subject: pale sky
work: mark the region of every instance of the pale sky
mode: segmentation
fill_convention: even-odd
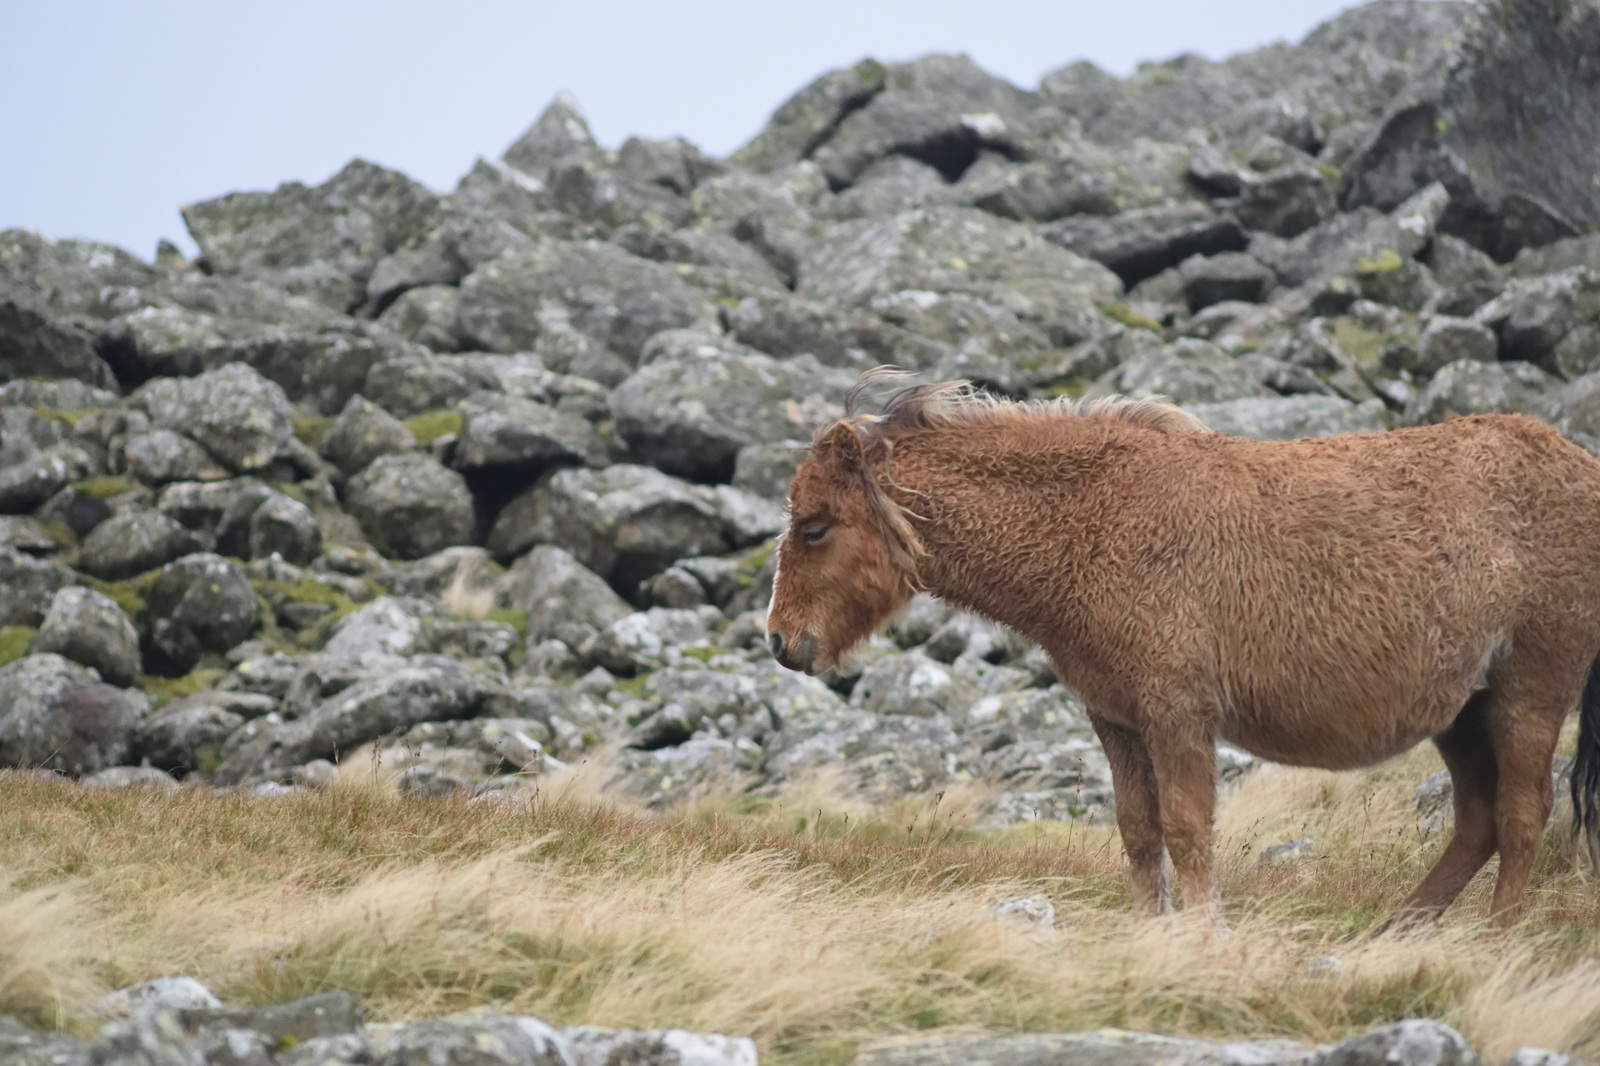
[[[1047,70],[1083,57],[1125,74],[1139,61],[1191,51],[1217,58],[1278,39],[1295,40],[1349,3],[1338,0],[965,0],[802,0],[781,4],[719,0],[623,0],[561,3],[461,0],[448,4],[408,0],[0,0],[0,228],[24,226],[56,238],[80,236],[113,241],[148,259],[161,236],[192,250],[177,210],[181,203],[292,180],[319,183],[355,155],[399,169],[439,191],[448,191],[478,156],[498,156],[562,88],[574,93],[601,142],[614,147],[629,135],[682,135],[720,156],[747,140],[783,98],[824,70],[869,56],[894,61],[933,51],[964,51],[987,69],[1030,89]]]

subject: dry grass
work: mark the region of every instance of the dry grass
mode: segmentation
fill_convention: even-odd
[[[598,802],[594,767],[553,784],[529,811],[395,795],[376,775],[355,769],[329,791],[269,800],[190,789],[173,794],[92,791],[15,775],[0,776],[0,862],[10,886],[0,905],[0,1011],[74,1026],[75,1010],[109,987],[164,974],[194,973],[231,1001],[267,1003],[339,987],[360,994],[371,1018],[391,1020],[480,1007],[537,1013],[557,1024],[669,1025],[754,1035],[766,1055],[788,1063],[845,1061],[860,1044],[919,1030],[1045,1031],[1109,1025],[1203,1034],[1332,1040],[1403,1015],[1432,1015],[1457,1025],[1493,1060],[1526,1043],[1591,1055],[1600,1052],[1600,993],[1595,894],[1574,874],[1557,826],[1535,877],[1529,916],[1510,943],[1483,933],[1487,874],[1438,929],[1401,939],[1371,933],[1441,845],[1418,835],[1409,791],[1434,764],[1423,753],[1361,775],[1269,770],[1250,779],[1224,810],[1220,834],[1222,887],[1234,932],[1221,940],[1181,919],[1148,923],[1131,919],[1120,848],[1109,829],[1040,824],[981,839],[970,831],[977,790],[877,810],[821,777],[772,801],[708,796],[669,816],[647,815]],[[987,903],[1041,891],[1053,899],[1062,924],[1052,931],[986,913]],[[1247,863],[1262,844],[1301,835],[1318,840],[1317,856],[1290,866]],[[1342,960],[1338,973],[1317,977],[1310,963],[1323,954]]]

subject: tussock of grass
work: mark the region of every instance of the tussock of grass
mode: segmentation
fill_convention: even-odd
[[[442,409],[426,412],[403,422],[412,432],[419,445],[427,445],[441,437],[451,434],[457,434],[461,431],[462,421],[460,412],[453,409]]]
[[[20,626],[0,626],[0,666],[6,665],[27,655],[38,632],[35,628]]]
[[[227,675],[227,671],[219,668],[209,668],[201,667],[181,677],[171,678],[147,675],[140,678],[139,687],[150,698],[153,707],[160,707],[173,700],[211,689]]]
[[[271,800],[190,788],[174,793],[100,791],[0,774],[0,867],[9,872],[10,896],[0,901],[0,1009],[49,1021],[113,985],[179,972],[197,974],[229,1000],[264,1003],[341,987],[358,993],[374,1020],[394,1020],[478,1007],[536,1013],[558,1024],[673,1026],[755,1035],[765,1056],[784,1063],[843,1062],[863,1043],[929,1028],[1036,1032],[1112,1025],[1204,1034],[1333,1040],[1403,1015],[1433,1015],[1458,1026],[1494,1062],[1525,1043],[1590,1055],[1600,1050],[1600,965],[1594,961],[1598,908],[1553,832],[1535,876],[1528,917],[1510,943],[1482,931],[1489,879],[1482,875],[1439,928],[1402,938],[1371,935],[1441,845],[1417,834],[1409,791],[1437,762],[1423,753],[1362,775],[1270,770],[1249,779],[1224,810],[1219,833],[1221,888],[1234,933],[1225,939],[1185,919],[1144,921],[1131,917],[1121,850],[1110,828],[1037,824],[982,838],[970,829],[984,790],[975,786],[876,808],[824,774],[772,798],[709,794],[668,815],[646,815],[599,801],[606,767],[592,764],[547,785],[529,811],[396,795],[362,755],[331,790]],[[1044,930],[984,910],[998,899],[1039,893],[1054,900],[1061,928]],[[1315,857],[1290,865],[1246,864],[1260,846],[1290,836],[1316,838]],[[1338,974],[1314,977],[1309,964],[1323,954],[1342,960]]]

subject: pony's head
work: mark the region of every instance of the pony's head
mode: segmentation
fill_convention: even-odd
[[[903,510],[889,498],[877,476],[886,463],[893,443],[876,431],[881,423],[872,417],[846,418],[818,432],[809,456],[792,481],[788,499],[789,521],[778,545],[778,567],[767,622],[768,638],[775,658],[783,666],[815,675],[839,663],[841,657],[868,637],[906,604],[916,587],[916,561],[923,549]]]

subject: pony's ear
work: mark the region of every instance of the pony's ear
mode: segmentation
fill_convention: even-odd
[[[847,473],[854,473],[860,470],[865,462],[865,449],[860,436],[855,427],[846,422],[838,422],[828,433],[823,442],[832,459]]]

